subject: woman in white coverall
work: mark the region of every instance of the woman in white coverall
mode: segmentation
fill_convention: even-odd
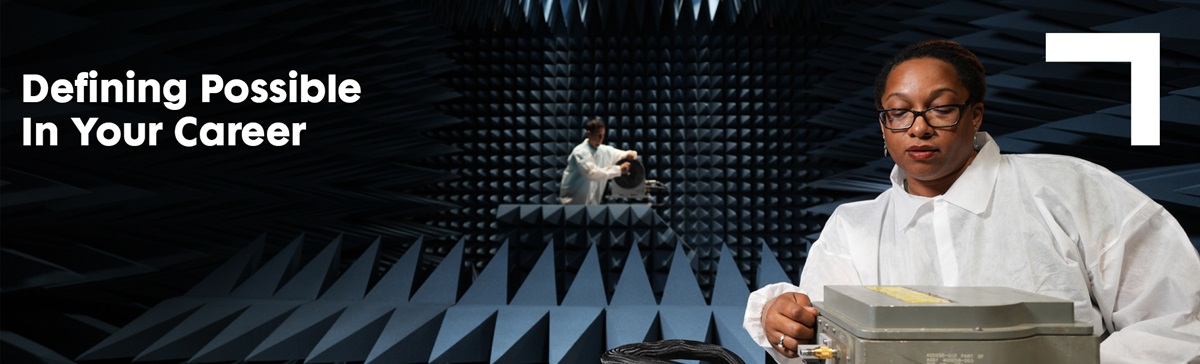
[[[743,325],[750,335],[780,363],[798,363],[796,346],[813,341],[816,310],[809,302],[823,300],[823,285],[899,285],[1004,286],[1075,301],[1076,321],[1094,326],[1094,334],[1104,337],[1099,349],[1102,363],[1190,363],[1200,359],[1200,258],[1179,223],[1161,206],[1107,169],[1077,158],[1054,155],[1005,155],[987,132],[978,132],[983,121],[985,84],[983,66],[972,52],[949,40],[917,43],[901,51],[884,66],[874,87],[885,151],[897,163],[891,174],[892,187],[873,200],[845,204],[837,208],[809,252],[798,286],[779,282],[755,291],[749,299]]]
[[[606,131],[605,123],[598,119],[591,119],[585,125],[587,138],[574,148],[568,159],[567,166],[564,170],[560,190],[560,199],[563,204],[585,204],[592,205],[597,204],[602,200],[606,181],[613,178],[629,173],[629,163],[625,162],[618,166],[616,162],[625,158],[636,159],[638,154],[634,151],[624,151],[603,144]]]

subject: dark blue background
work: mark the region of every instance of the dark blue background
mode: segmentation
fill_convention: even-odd
[[[804,255],[834,205],[870,197],[886,188],[890,160],[882,157],[869,86],[883,59],[908,43],[933,38],[955,39],[977,53],[987,67],[989,87],[985,125],[1005,151],[1076,155],[1114,170],[1163,205],[1180,220],[1196,245],[1200,234],[1200,33],[1193,24],[1200,14],[1195,3],[1127,1],[919,1],[894,4],[878,1],[721,1],[716,9],[671,1],[554,3],[547,16],[540,2],[527,9],[518,1],[253,1],[3,2],[2,27],[0,185],[3,225],[0,295],[3,299],[4,359],[23,361],[47,353],[72,359],[163,299],[178,296],[223,261],[263,233],[272,252],[304,232],[306,258],[339,233],[346,236],[341,268],[380,236],[382,272],[420,236],[426,237],[418,278],[424,277],[460,238],[465,242],[462,293],[505,237],[494,221],[496,206],[507,203],[553,203],[566,153],[581,139],[580,124],[592,115],[610,119],[609,143],[642,152],[650,176],[672,186],[668,206],[655,210],[690,253],[704,295],[711,295],[717,250],[730,247],[749,286],[766,243],[793,278],[803,266]],[[1043,62],[1045,32],[1159,32],[1162,37],[1162,146],[1131,147],[1128,135],[1129,65]],[[169,111],[160,104],[22,103],[21,75],[35,73],[53,80],[92,70],[116,79],[133,69],[139,78],[188,79],[189,101],[183,111]],[[199,76],[205,72],[242,80],[283,78],[292,69],[314,76],[333,74],[362,83],[362,98],[354,104],[199,103]],[[186,115],[207,122],[308,123],[301,146],[181,148],[170,136],[175,122]],[[159,146],[80,147],[70,117],[99,117],[102,122],[164,122]],[[59,125],[58,147],[21,146],[22,117]],[[661,270],[675,243],[647,252],[647,268]],[[513,271],[527,272],[536,254],[513,260]],[[621,266],[623,255],[614,253],[611,270]],[[657,277],[654,291],[661,296],[663,279]],[[564,269],[575,259],[559,257]]]

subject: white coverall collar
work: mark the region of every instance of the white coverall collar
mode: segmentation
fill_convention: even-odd
[[[968,167],[945,194],[939,197],[947,202],[965,209],[975,214],[980,214],[986,209],[992,197],[1001,158],[997,144],[987,132],[977,132],[975,137],[978,153]],[[898,166],[894,166],[890,176],[895,192],[907,194],[904,188],[905,174]],[[899,221],[909,221],[916,209],[911,209],[905,218]]]

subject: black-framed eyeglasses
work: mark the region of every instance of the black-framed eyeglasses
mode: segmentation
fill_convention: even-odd
[[[965,109],[970,103],[956,104],[935,106],[922,111],[895,108],[878,110],[879,114],[879,120],[883,127],[890,130],[901,131],[911,128],[915,121],[917,116],[921,116],[930,127],[935,128],[947,128],[955,126],[960,122]]]

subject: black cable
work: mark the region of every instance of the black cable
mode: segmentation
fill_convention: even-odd
[[[614,348],[604,353],[600,358],[601,364],[668,364],[675,363],[670,359],[701,360],[716,364],[745,364],[743,360],[728,350],[718,345],[690,340],[665,340],[659,341],[628,344]]]

